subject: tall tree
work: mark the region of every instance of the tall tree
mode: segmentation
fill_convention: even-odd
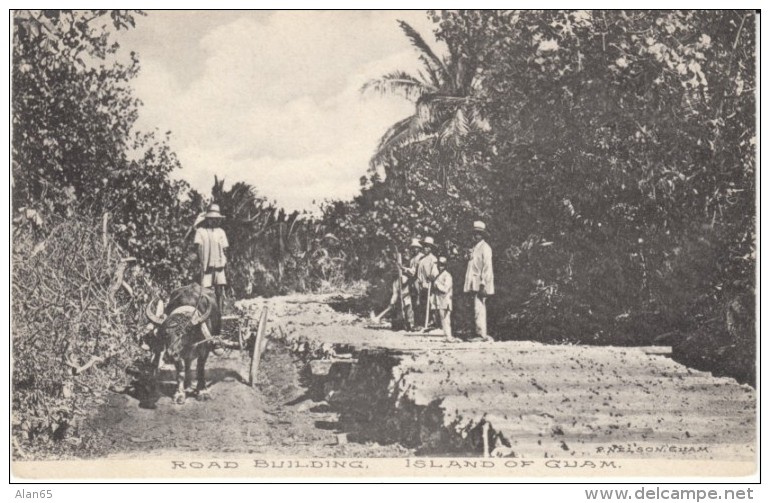
[[[107,213],[117,241],[156,275],[156,279],[169,286],[181,280],[184,229],[192,221],[194,209],[185,196],[188,190],[187,183],[170,180],[169,174],[180,165],[166,138],[135,130],[135,124],[141,105],[131,85],[140,68],[137,56],[132,53],[126,63],[113,61],[119,45],[114,40],[117,32],[133,27],[138,12],[95,10],[18,10],[13,12],[12,92],[12,146],[13,204],[15,208],[33,207],[41,214],[100,218]]]
[[[363,86],[362,91],[398,95],[415,104],[415,112],[391,126],[381,138],[371,162],[373,166],[383,164],[387,159],[392,157],[395,150],[410,146],[426,146],[434,156],[438,156],[441,183],[446,189],[448,182],[449,166],[458,152],[461,141],[471,130],[486,130],[488,125],[479,112],[474,95],[474,90],[478,83],[476,72],[479,60],[483,57],[485,40],[481,37],[470,37],[474,44],[462,44],[457,40],[447,40],[448,54],[440,58],[415,28],[404,21],[399,21],[399,25],[413,47],[417,50],[422,69],[414,75],[399,69],[369,81]]]
[[[429,122],[431,97],[452,86],[429,76],[389,74],[368,84],[381,92],[398,92],[416,102],[416,113],[393,126],[384,137],[379,159],[386,160],[386,179],[371,176],[357,202],[335,212],[351,230],[349,248],[371,254],[359,262],[372,263],[378,248],[404,241],[411,233],[440,232],[446,250],[465,241],[462,230],[474,214],[486,219],[491,228],[499,287],[493,317],[504,336],[602,343],[651,343],[657,334],[691,342],[690,353],[700,361],[721,359],[733,374],[749,381],[753,373],[755,236],[755,15],[748,11],[546,11],[478,12],[444,11],[435,15],[437,40],[445,42],[450,52],[445,61],[468,58],[473,71],[466,101],[490,124],[490,132],[460,134],[452,183],[458,191],[441,193],[425,179],[426,167],[435,168],[441,153],[435,140],[443,121]],[[425,68],[440,68],[421,41]],[[410,175],[412,184],[391,175]]]
[[[133,13],[125,11],[100,11],[14,10],[12,94],[12,104],[14,201],[18,206],[41,200],[53,201],[59,196],[67,200],[66,190],[92,194],[104,187],[102,179],[116,173],[126,163],[126,152],[131,141],[131,130],[136,119],[138,103],[127,84],[138,72],[138,62],[135,57],[127,64],[106,65],[104,60],[116,51],[117,45],[111,41],[112,29],[119,30],[134,25]]]

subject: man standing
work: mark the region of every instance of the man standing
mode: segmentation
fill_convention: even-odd
[[[432,306],[434,308],[442,330],[448,342],[454,342],[458,340],[452,334],[451,321],[453,286],[453,282],[451,274],[447,270],[447,258],[442,256],[438,258],[437,264],[438,274],[433,283]]]
[[[200,268],[200,283],[203,288],[213,288],[215,293],[220,312],[223,312],[224,289],[226,285],[225,266],[227,262],[225,251],[229,246],[226,234],[221,226],[222,217],[218,204],[211,204],[205,216],[205,221],[196,231],[194,242],[197,246],[197,250]]]
[[[397,264],[394,272],[396,277],[392,285],[392,294],[389,306],[394,314],[392,319],[394,320],[393,326],[394,330],[398,330],[402,327],[406,330],[411,330],[414,325],[414,315],[412,307],[412,302],[410,294],[410,286],[414,279],[405,274],[406,269],[401,264]]]
[[[420,286],[416,280],[418,267],[420,262],[425,255],[422,251],[422,246],[419,239],[413,238],[410,245],[410,250],[412,254],[410,259],[408,268],[404,268],[404,272],[409,278],[411,304],[413,305],[412,318],[410,319],[411,327],[415,327],[415,317],[414,313],[419,313],[425,310],[421,309],[420,300]]]
[[[427,319],[427,312],[430,308],[430,289],[433,281],[439,273],[436,266],[437,259],[434,253],[436,246],[432,237],[428,236],[422,242],[424,255],[420,261],[417,268],[417,281],[420,291],[420,311],[416,311],[416,326]],[[426,319],[420,317],[426,316]]]
[[[481,221],[475,221],[473,225],[473,236],[475,245],[470,252],[469,261],[467,267],[464,288],[464,292],[473,293],[475,326],[476,335],[487,341],[493,340],[487,333],[486,301],[487,297],[494,294],[494,280],[491,247],[485,241],[488,235],[485,223]]]

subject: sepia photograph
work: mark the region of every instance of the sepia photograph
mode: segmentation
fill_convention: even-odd
[[[635,477],[744,481],[759,475],[758,366],[758,12],[749,10],[16,10],[10,10],[10,160],[11,164],[10,399],[11,473],[15,481],[291,480],[402,480],[617,480]]]

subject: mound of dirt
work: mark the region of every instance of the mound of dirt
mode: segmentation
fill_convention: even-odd
[[[175,388],[173,367],[161,368],[161,396],[149,397],[141,393],[143,386],[137,386],[131,394],[113,394],[97,415],[83,423],[83,435],[93,439],[87,457],[133,458],[193,452],[220,455],[227,453],[245,454],[288,455],[307,457],[404,457],[412,452],[397,445],[384,446],[373,444],[339,443],[338,414],[329,410],[323,402],[314,400],[311,392],[303,383],[301,368],[296,359],[282,345],[274,345],[263,355],[257,384],[253,389],[246,383],[249,361],[247,356],[235,351],[220,357],[211,357],[207,365],[207,371],[211,400],[200,402],[190,396],[183,405],[173,404],[172,397]]]

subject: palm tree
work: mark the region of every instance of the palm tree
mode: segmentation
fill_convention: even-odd
[[[310,233],[302,214],[297,211],[288,213],[258,194],[257,189],[246,182],[235,182],[228,191],[224,189],[224,180],[215,176],[212,192],[212,201],[217,203],[226,219],[223,226],[230,240],[231,273],[233,273],[232,284],[240,293],[251,294],[256,285],[272,288],[280,286],[283,282],[286,263],[294,253],[300,253]]]
[[[417,31],[406,22],[400,20],[399,25],[412,45],[417,49],[422,66],[415,76],[403,71],[390,72],[377,79],[370,80],[362,88],[362,92],[372,91],[383,94],[395,94],[415,103],[415,113],[399,121],[390,127],[381,138],[371,162],[372,167],[382,164],[395,150],[409,145],[426,144],[440,159],[442,185],[446,188],[448,183],[448,165],[461,143],[463,137],[472,130],[488,130],[488,125],[479,112],[473,97],[474,87],[477,83],[475,77],[479,51],[475,48],[461,48],[448,44],[448,56],[440,59]]]

